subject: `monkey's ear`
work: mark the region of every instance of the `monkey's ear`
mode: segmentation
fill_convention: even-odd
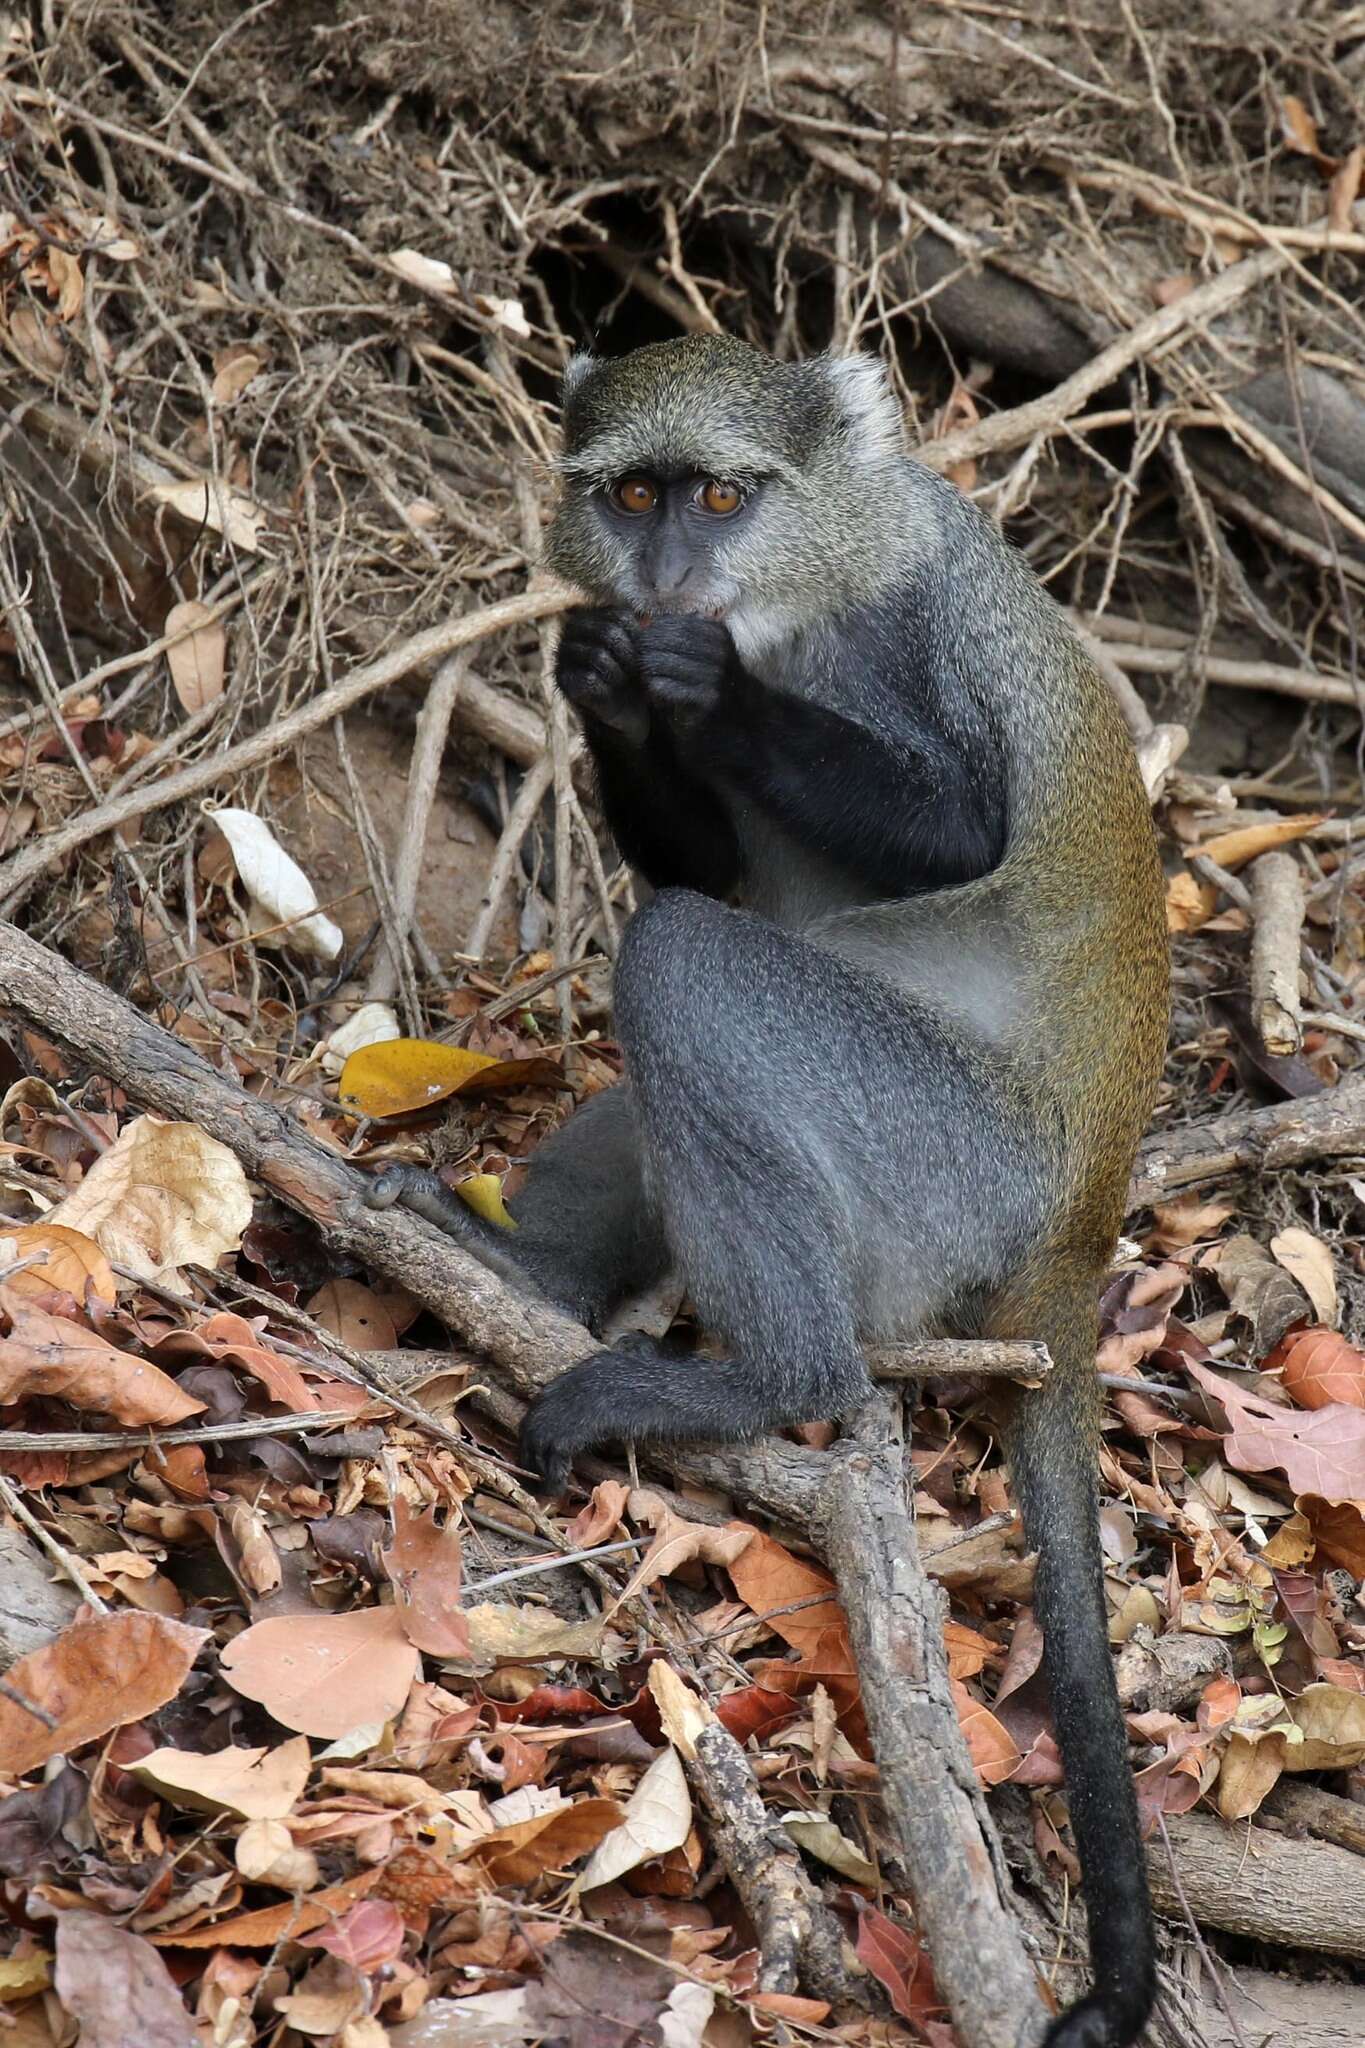
[[[904,429],[900,407],[891,389],[882,361],[868,352],[821,358],[826,378],[850,430],[851,437],[858,451],[877,459],[904,453]]]
[[[588,350],[576,350],[569,358],[564,369],[562,381],[562,400],[566,404],[596,367],[598,359]]]

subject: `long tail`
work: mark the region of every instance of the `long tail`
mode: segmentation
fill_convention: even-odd
[[[1155,1939],[1136,1804],[1107,1636],[1097,1498],[1099,1388],[1094,1369],[1097,1329],[1093,1291],[1086,1291],[1035,1314],[1028,1335],[1046,1337],[1055,1365],[1043,1387],[1015,1395],[1008,1445],[1013,1483],[1029,1545],[1038,1551],[1035,1603],[1044,1635],[1044,1660],[1065,1773],[1069,1811],[1084,1880],[1094,1989],[1051,2024],[1045,2048],[1129,2048],[1150,2014],[1155,1994]]]

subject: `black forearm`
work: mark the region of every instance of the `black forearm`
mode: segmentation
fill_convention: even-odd
[[[1003,852],[1004,794],[972,776],[965,761],[938,735],[888,715],[883,731],[815,702],[771,690],[746,673],[710,735],[718,779],[759,805],[803,843],[862,879],[874,895],[889,897],[970,879],[993,868]]]
[[[609,730],[588,728],[588,737],[596,769],[599,794],[606,820],[623,858],[655,888],[686,887],[719,899],[731,894],[739,878],[739,850],[733,823],[720,797],[706,783],[684,769],[666,732],[655,728],[641,747],[623,744]]]

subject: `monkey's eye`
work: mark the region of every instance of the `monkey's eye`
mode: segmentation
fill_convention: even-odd
[[[706,511],[716,516],[726,516],[738,510],[743,500],[743,494],[738,486],[716,479],[712,479],[703,484],[695,501]]]
[[[640,476],[628,476],[617,481],[610,487],[609,496],[618,509],[630,514],[639,515],[652,511],[658,503],[657,487],[647,478]]]

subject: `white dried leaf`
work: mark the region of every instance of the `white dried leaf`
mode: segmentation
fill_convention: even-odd
[[[426,256],[416,250],[404,247],[392,253],[390,263],[401,275],[420,287],[449,293],[455,289],[455,275],[451,266],[446,262]]]
[[[662,2048],[703,2048],[706,2030],[714,2011],[716,1994],[708,1985],[682,1980],[673,1986],[666,2005],[658,2014],[657,2021]]]
[[[165,651],[174,689],[183,708],[191,714],[216,701],[224,690],[226,631],[222,619],[214,615],[212,608],[195,599],[173,605],[165,618],[164,634],[185,634]]]
[[[339,1074],[347,1058],[353,1053],[368,1045],[395,1040],[403,1035],[395,1012],[387,1003],[369,1002],[362,1005],[325,1040],[319,1049],[321,1062],[327,1073]]]
[[[174,481],[152,486],[148,494],[154,503],[163,505],[193,525],[207,525],[245,553],[256,553],[259,548],[259,530],[265,516],[263,509],[249,497],[211,478]]]
[[[317,893],[299,865],[286,853],[264,821],[246,810],[226,808],[209,813],[210,819],[226,840],[243,884],[251,900],[249,922],[265,943],[275,943],[329,962],[339,955],[345,938],[339,927],[317,909]]]
[[[530,337],[531,329],[521,302],[515,299],[507,299],[476,292],[472,297],[476,309],[487,318],[523,340]]]
[[[604,1838],[590,1859],[576,1889],[588,1891],[613,1881],[642,1863],[675,1850],[686,1842],[692,1826],[692,1807],[679,1752],[670,1746],[647,1769],[626,1807],[621,1823]]]

